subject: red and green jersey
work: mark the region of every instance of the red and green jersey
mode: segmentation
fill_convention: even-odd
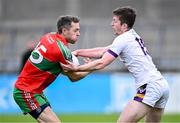
[[[60,66],[59,62],[66,63],[65,59],[66,60],[72,60],[72,56],[70,51],[67,47],[67,42],[60,34],[56,33],[51,33],[44,35],[40,40],[39,44],[37,46],[33,51],[31,54],[18,78],[15,84],[15,87],[21,90],[24,90],[30,92],[36,93],[40,93],[49,85],[53,82],[60,73],[62,73],[62,70]]]

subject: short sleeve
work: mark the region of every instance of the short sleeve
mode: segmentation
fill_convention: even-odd
[[[61,62],[62,58],[62,57],[67,60],[70,61],[72,61],[72,56],[71,52],[63,43],[59,41],[58,44],[59,50],[59,54],[62,54],[58,56]]]
[[[108,54],[109,53],[115,57],[118,57],[119,55],[123,50],[125,46],[125,44],[126,44],[124,39],[122,38],[124,37],[119,36],[115,38],[113,42],[110,46],[108,50]]]

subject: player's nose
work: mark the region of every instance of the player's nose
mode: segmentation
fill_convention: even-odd
[[[78,31],[77,34],[77,36],[80,36],[80,31]]]

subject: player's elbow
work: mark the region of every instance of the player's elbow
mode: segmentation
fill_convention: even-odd
[[[80,79],[74,78],[70,78],[70,81],[72,82],[76,82]]]
[[[97,70],[104,69],[106,66],[105,62],[104,62],[101,60],[100,60],[97,67],[96,68]]]
[[[105,64],[101,64],[99,67],[99,69],[103,69],[107,66]]]
[[[72,78],[69,78],[71,82],[76,82],[82,78],[74,77],[70,77]]]
[[[69,78],[71,81],[72,82],[76,82],[80,80],[86,76],[86,74],[82,74],[78,72],[74,72],[73,75],[74,76],[69,76]]]

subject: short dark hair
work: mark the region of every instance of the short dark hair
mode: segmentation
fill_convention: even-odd
[[[113,13],[114,15],[118,16],[120,21],[121,21],[122,24],[125,23],[127,24],[129,29],[131,29],[133,27],[136,17],[136,12],[134,8],[133,10],[133,8],[129,6],[124,6],[126,7],[121,7],[114,10]]]
[[[65,16],[60,16],[57,21],[57,29],[60,34],[62,33],[62,29],[65,28],[69,29],[71,27],[71,23],[74,22],[75,23],[79,23],[80,19],[79,21],[78,17],[70,16],[71,15],[67,15]]]

